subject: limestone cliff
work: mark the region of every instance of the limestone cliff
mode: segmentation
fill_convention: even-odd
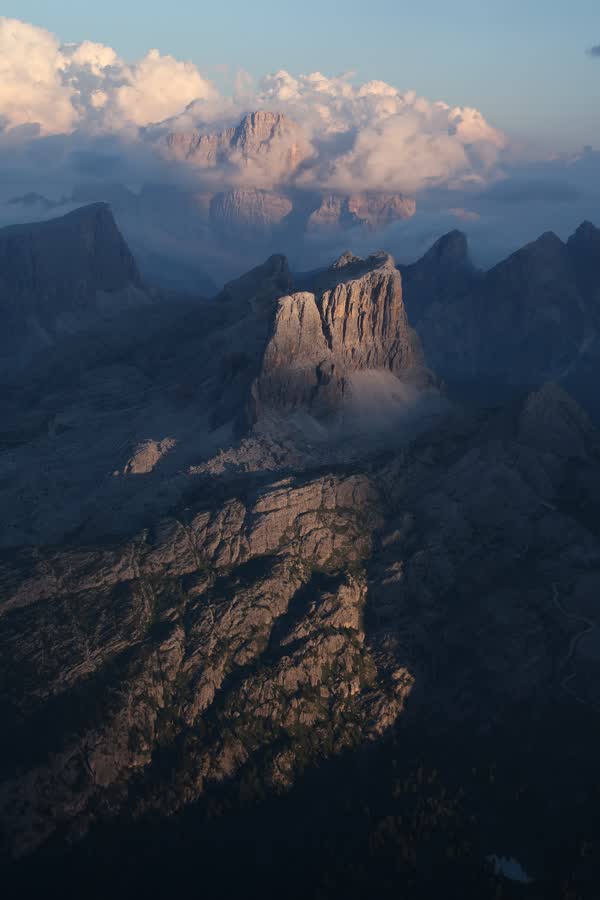
[[[261,372],[252,389],[252,417],[256,420],[267,410],[287,413],[300,409],[310,411],[318,417],[329,416],[337,412],[351,390],[352,377],[360,372],[377,371],[424,384],[429,382],[418,340],[409,326],[402,299],[401,277],[389,255],[380,253],[364,261],[346,254],[316,280],[317,293],[303,292],[284,297],[279,301],[271,336],[264,354]]]

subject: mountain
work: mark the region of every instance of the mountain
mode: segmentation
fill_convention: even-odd
[[[22,896],[86,891],[90,896],[152,891],[250,897],[397,896],[399,887],[410,897],[553,897],[570,884],[598,885],[597,771],[600,694],[597,597],[600,584],[600,435],[592,419],[563,386],[542,377],[548,362],[561,368],[580,326],[594,327],[596,231],[586,224],[567,244],[548,234],[486,274],[473,269],[464,236],[453,232],[402,273],[385,252],[362,258],[346,252],[326,269],[295,278],[284,255],[275,254],[206,301],[170,297],[71,333],[39,357],[0,395],[0,682],[0,825],[3,859]],[[9,232],[20,239],[11,246],[13,286],[34,310],[48,297],[68,305],[74,297],[144,289],[106,207],[94,206],[50,223]],[[503,363],[506,393],[477,404],[440,391],[427,343],[449,371],[498,372]],[[512,885],[489,861],[501,857],[517,861],[529,881]],[[411,327],[414,309],[425,350]]]
[[[51,344],[59,337],[83,329],[100,317],[130,306],[148,302],[136,264],[106,204],[95,204],[52,220],[0,229],[0,308],[4,322],[0,355],[0,367],[5,368],[26,362],[35,351]]]
[[[417,337],[409,327],[402,299],[401,278],[390,255],[382,254],[363,260],[348,254],[339,259],[318,281],[327,284],[327,289],[315,293],[303,292],[279,299],[272,333],[264,354],[260,376],[253,386],[253,415],[258,418],[268,410],[290,413],[299,408],[329,419],[346,403],[352,404],[367,387],[398,389],[397,377],[427,384],[428,378]],[[379,405],[383,399],[371,396],[372,405]]]
[[[413,264],[400,266],[407,310],[412,322],[420,321],[429,307],[437,303],[443,305],[471,289],[476,276],[475,269],[469,258],[467,238],[462,232],[456,230],[439,238],[422,258]]]
[[[242,169],[256,166],[258,175],[260,171],[272,181],[290,176],[311,152],[310,145],[300,126],[282,114],[268,111],[255,111],[244,116],[237,126],[213,133],[194,131],[169,133],[166,138],[166,149],[168,156],[179,161],[184,160],[196,166],[208,169],[229,164],[239,165]]]
[[[477,272],[468,260],[465,237],[457,231],[445,236],[418,262],[402,269],[405,283],[405,301],[430,363],[439,375],[450,380],[462,381],[483,379],[507,386],[524,387],[550,379],[561,381],[588,403],[591,399],[589,370],[600,360],[597,257],[600,230],[586,223],[565,243],[550,231],[486,272]]]
[[[416,201],[401,194],[366,192],[346,196],[331,194],[322,196],[320,207],[312,212],[307,223],[307,231],[317,233],[333,233],[355,227],[362,227],[372,231],[380,230],[398,221],[410,218],[416,213]]]
[[[273,229],[280,225],[293,208],[291,201],[285,196],[272,191],[236,189],[214,195],[210,202],[210,222],[216,231],[226,237],[237,237],[242,240],[256,240],[257,235],[269,236]]]
[[[146,151],[158,156],[165,181],[143,181],[139,189],[89,175],[60,200],[52,201],[33,193],[15,197],[10,202],[21,209],[21,217],[64,211],[74,205],[107,202],[135,257],[145,281],[157,288],[213,297],[219,286],[274,251],[284,252],[308,267],[321,260],[322,240],[332,244],[347,231],[377,232],[416,214],[416,200],[396,192],[366,191],[350,193],[332,193],[306,177],[309,164],[319,156],[303,127],[278,111],[256,110],[244,115],[236,125],[211,132],[206,126],[180,131],[168,122],[145,131]]]

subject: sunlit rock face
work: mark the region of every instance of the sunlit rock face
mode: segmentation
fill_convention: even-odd
[[[378,679],[378,665],[364,635],[363,612],[366,599],[366,578],[362,567],[381,519],[377,490],[370,480],[360,476],[288,479],[264,489],[252,488],[252,496],[189,511],[184,520],[168,516],[148,531],[112,547],[50,549],[26,555],[26,571],[8,561],[0,573],[4,587],[0,623],[5,654],[1,665],[7,691],[3,699],[7,740],[3,749],[0,818],[16,855],[31,851],[59,829],[80,837],[94,822],[112,819],[118,810],[131,819],[155,810],[166,816],[203,795],[210,787],[233,777],[256,756],[266,761],[265,777],[274,791],[290,785],[306,756],[302,736],[309,727],[316,741],[307,758],[318,758],[380,735],[396,720],[412,687],[411,673],[400,667]],[[47,729],[48,742],[36,743],[25,761],[19,751],[22,721],[34,722],[59,707],[70,717],[68,726]],[[183,756],[164,782],[154,765],[157,748],[181,742]],[[51,643],[54,652],[36,663],[37,642]],[[137,801],[128,800],[128,785],[135,782]],[[12,676],[4,662],[13,659]],[[69,608],[69,624],[60,614]]]
[[[318,417],[334,416],[352,392],[352,376],[365,371],[377,371],[424,385],[430,383],[418,339],[409,326],[402,299],[401,278],[390,255],[380,254],[363,261],[347,253],[316,280],[317,293],[303,292],[282,298],[278,303],[272,335],[265,351],[261,372],[252,390],[253,416],[258,419],[265,410],[289,413],[299,409],[311,411]]]

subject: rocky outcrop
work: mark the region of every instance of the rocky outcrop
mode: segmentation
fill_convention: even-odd
[[[399,713],[412,684],[409,674],[389,685],[377,679],[377,668],[366,643],[362,615],[367,589],[361,562],[368,555],[379,518],[377,492],[367,478],[351,476],[302,481],[290,479],[206,510],[188,510],[183,519],[169,518],[121,545],[105,548],[24,551],[3,564],[0,627],[2,633],[3,729],[1,812],[3,825],[17,853],[29,851],[58,829],[81,835],[94,821],[110,818],[120,809],[131,818],[155,807],[165,814],[198,797],[211,785],[232,776],[260,751],[268,780],[276,788],[290,784],[300,761],[322,754],[325,743],[335,751],[387,728]],[[181,757],[163,782],[160,774],[160,755],[171,745]],[[39,736],[23,756],[23,736],[32,728]],[[126,786],[134,779],[139,800],[132,808]]]
[[[320,207],[311,214],[307,223],[308,232],[329,233],[357,227],[361,227],[374,231],[384,228],[398,221],[412,217],[416,211],[416,201],[399,194],[367,192],[345,196],[333,194],[323,196]]]
[[[0,341],[0,366],[8,367],[27,361],[37,349],[48,345],[61,335],[75,332],[90,325],[102,315],[148,301],[135,262],[106,205],[96,204],[48,221],[0,229],[0,309],[3,319],[3,332]]]
[[[310,411],[318,417],[328,417],[338,411],[346,395],[351,394],[351,376],[364,371],[382,371],[411,380],[428,382],[418,340],[409,327],[403,304],[401,279],[390,256],[383,254],[364,260],[346,254],[327,272],[316,278],[317,293],[302,292],[282,298],[279,302],[271,337],[264,354],[261,372],[252,389],[252,419],[256,421],[268,410],[288,413],[298,410]]]

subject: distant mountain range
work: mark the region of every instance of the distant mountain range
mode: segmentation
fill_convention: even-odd
[[[75,185],[71,192],[54,201],[34,192],[11,198],[10,204],[27,212],[37,209],[40,215],[85,203],[108,202],[136,257],[142,273],[161,287],[212,295],[216,290],[215,282],[232,275],[242,257],[251,260],[275,249],[288,250],[310,239],[332,239],[354,228],[373,233],[416,214],[416,200],[393,192],[322,192],[302,182],[303,167],[314,151],[300,127],[282,114],[258,110],[243,117],[237,126],[220,131],[165,131],[147,138],[168,161],[185,162],[192,168],[186,183],[161,184],[148,181],[135,192],[123,185],[98,180]]]
[[[466,238],[459,231],[446,235],[419,261],[402,269],[406,305],[410,319],[421,338],[428,362],[445,379],[466,382],[483,379],[489,391],[493,384],[523,388],[549,379],[562,382],[588,403],[596,404],[593,373],[600,364],[600,320],[599,316],[600,282],[600,230],[587,221],[565,243],[552,233],[546,233],[485,273],[476,270],[469,259]]]

